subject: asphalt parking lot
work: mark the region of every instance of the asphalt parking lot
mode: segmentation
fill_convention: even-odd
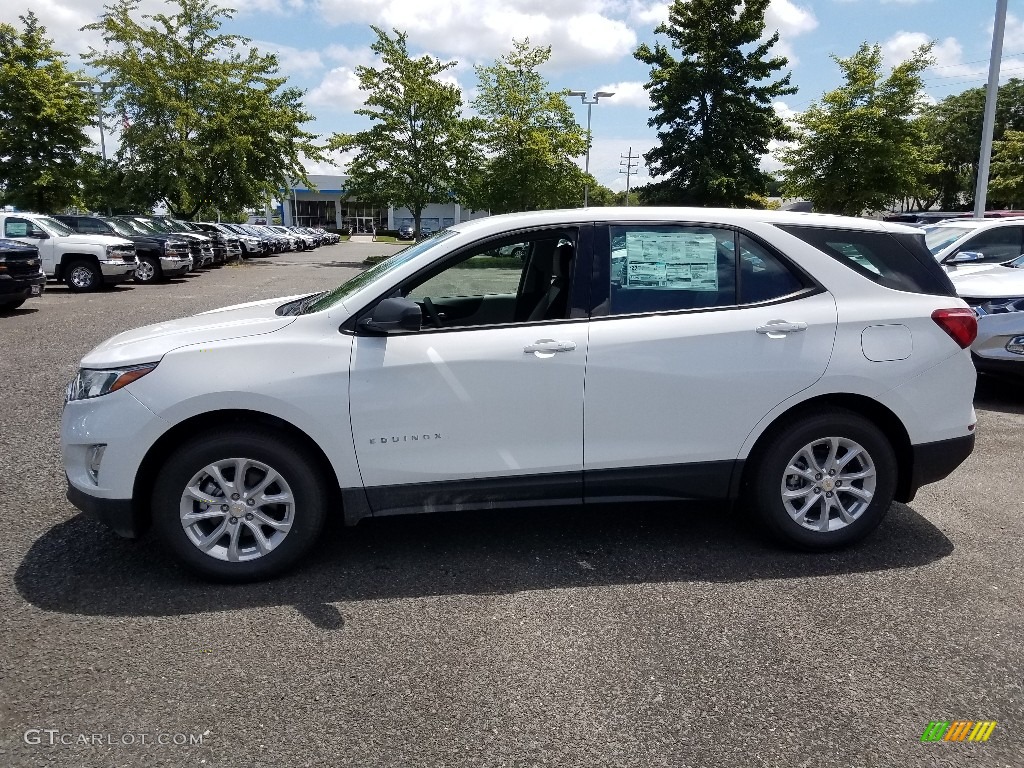
[[[0,766],[738,766],[1024,766],[1024,386],[994,381],[979,382],[977,451],[951,478],[922,490],[912,505],[895,505],[879,531],[859,547],[823,556],[792,553],[769,545],[739,516],[720,508],[665,505],[454,514],[369,520],[350,530],[334,524],[310,562],[286,578],[252,586],[211,586],[183,572],[152,538],[128,543],[80,514],[67,503],[57,441],[64,388],[82,355],[106,337],[128,328],[240,302],[330,288],[354,274],[366,254],[398,250],[396,246],[347,243],[209,271],[164,285],[123,287],[95,294],[72,294],[59,286],[0,320],[0,468],[4,520],[0,563]],[[920,743],[926,725],[937,720],[996,720],[998,725],[987,743]]]

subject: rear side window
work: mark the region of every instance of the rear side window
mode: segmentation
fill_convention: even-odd
[[[776,225],[781,229],[825,253],[865,277],[890,289],[907,292],[933,295],[956,296],[956,291],[945,272],[926,248],[923,235],[838,229],[792,225]]]

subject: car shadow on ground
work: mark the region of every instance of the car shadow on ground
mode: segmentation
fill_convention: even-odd
[[[975,408],[1006,413],[1024,414],[1024,378],[1001,377],[986,375],[979,375],[977,382],[975,396]],[[1024,372],[1024,360],[1021,365]]]
[[[178,566],[151,535],[138,542],[125,541],[82,514],[53,528],[35,542],[16,571],[15,585],[25,599],[41,609],[85,615],[134,616],[182,615],[275,605],[293,605],[318,627],[339,628],[342,617],[330,603],[459,594],[497,594],[521,591],[637,583],[703,581],[722,582],[827,576],[921,566],[949,555],[954,547],[947,537],[910,507],[896,503],[880,528],[865,542],[841,551],[817,554],[785,550],[764,539],[746,518],[717,507],[654,503],[504,512],[466,512],[370,519],[351,529],[335,522],[327,528],[320,546],[294,571],[274,581],[236,586],[205,583]]]

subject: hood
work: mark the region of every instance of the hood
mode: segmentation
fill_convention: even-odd
[[[169,233],[166,235],[171,238],[201,243],[211,243],[213,239],[208,236],[190,232],[177,232]]]
[[[206,312],[189,317],[146,326],[121,333],[108,339],[92,350],[82,360],[82,368],[106,368],[157,361],[173,349],[189,345],[211,343],[231,339],[271,333],[286,327],[296,320],[295,316],[278,316],[275,311],[279,306],[308,294],[246,303]]]
[[[995,265],[963,273],[953,273],[949,275],[960,297],[985,298],[1020,297],[1024,296],[1024,268],[1014,268]]]
[[[64,235],[59,236],[59,241],[63,244],[87,245],[120,246],[133,246],[132,241],[122,237],[97,234],[86,234],[72,233],[74,234],[64,236]]]

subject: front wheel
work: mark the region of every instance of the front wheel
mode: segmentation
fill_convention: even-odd
[[[73,292],[86,292],[98,290],[103,284],[102,274],[99,268],[95,263],[84,260],[78,260],[69,264],[65,276],[66,285]]]
[[[255,430],[230,430],[195,438],[177,450],[163,466],[153,491],[152,506],[154,524],[163,540],[186,565],[202,575],[219,581],[246,582],[268,578],[287,570],[312,547],[323,526],[328,495],[316,471],[317,463],[302,447],[285,437]]]
[[[750,487],[750,502],[769,531],[780,541],[805,549],[822,550],[845,546],[863,538],[879,525],[892,503],[896,485],[896,458],[891,444],[875,425],[850,411],[836,409],[807,415],[780,432],[755,459]]]
[[[134,275],[135,282],[146,284],[150,284],[158,281],[162,279],[162,270],[160,265],[158,259],[148,256],[141,256],[138,261]]]
[[[26,299],[22,299],[16,301],[0,304],[0,312],[11,312],[21,307],[25,303]]]

